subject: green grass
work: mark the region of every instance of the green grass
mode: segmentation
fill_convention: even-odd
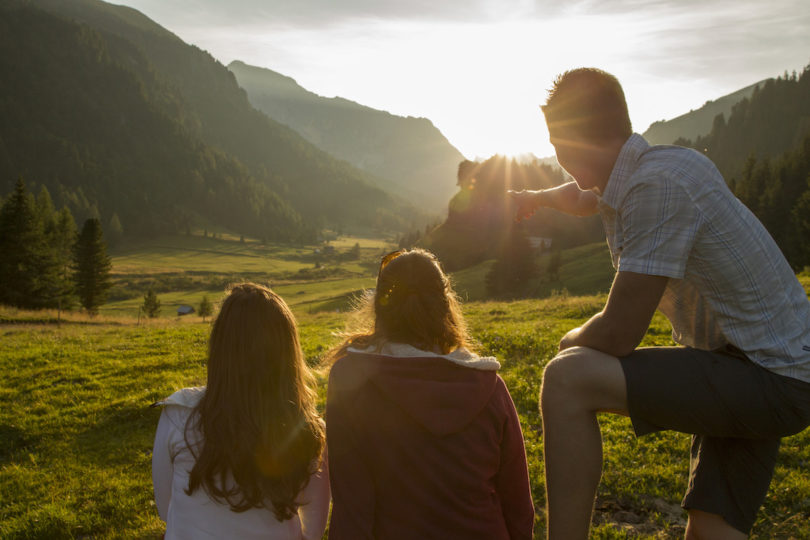
[[[4,375],[0,382],[0,538],[158,538],[163,528],[151,500],[150,453],[159,412],[148,405],[178,388],[203,383],[206,340],[210,325],[190,319],[169,318],[138,326],[125,320],[85,319],[77,317],[63,325],[45,324],[50,318],[6,310],[0,320],[0,369]],[[605,295],[576,297],[560,294],[547,299],[510,302],[476,302],[465,304],[465,313],[481,353],[494,354],[503,362],[502,372],[516,403],[524,432],[537,514],[536,538],[544,538],[542,438],[537,402],[543,367],[552,358],[560,337],[603,307]],[[605,467],[595,514],[594,538],[680,538],[683,533],[684,514],[677,507],[685,487],[688,470],[688,436],[666,432],[636,440],[627,419],[604,414],[600,419],[603,430]],[[754,529],[753,538],[810,538],[810,434],[809,430],[784,440],[774,481]],[[304,302],[292,305],[300,323],[302,342],[308,361],[314,363],[340,339],[334,334],[343,328],[345,315],[325,311],[312,313]],[[657,314],[643,344],[670,345],[668,322]],[[319,393],[323,407],[324,377],[319,377]]]
[[[179,305],[190,305],[196,308],[205,294],[213,301],[221,298],[226,284],[242,281],[253,281],[268,285],[285,297],[291,305],[302,305],[311,311],[346,309],[354,295],[374,285],[373,276],[381,254],[394,247],[384,239],[341,236],[329,241],[331,252],[324,251],[324,245],[312,246],[265,245],[253,240],[240,241],[238,237],[219,234],[216,239],[194,234],[162,237],[148,241],[130,243],[111,252],[113,285],[109,302],[99,308],[102,315],[117,317],[126,316],[137,318],[147,289],[154,288],[161,303],[160,317],[173,317]],[[360,247],[359,258],[351,259],[348,254],[356,244]]]
[[[322,281],[274,284],[269,280],[256,280],[262,283],[269,285],[292,306],[302,306],[312,310],[322,309],[331,302],[337,301],[335,309],[344,309],[349,305],[348,298],[362,290],[375,287],[375,279],[371,277],[351,277],[340,279],[331,279]],[[196,309],[205,294],[213,302],[221,300],[224,296],[223,288],[165,292],[158,295],[161,305],[160,317],[175,317],[179,305],[191,305]],[[143,295],[130,299],[107,303],[100,310],[102,314],[137,317],[139,308],[143,303]]]
[[[315,254],[316,247],[266,245],[218,233],[218,239],[189,236],[165,237],[112,252],[116,300],[102,307],[100,316],[89,318],[78,313],[26,312],[0,307],[0,484],[0,538],[158,538],[164,529],[152,502],[150,467],[152,440],[160,411],[148,405],[182,387],[204,383],[206,342],[211,323],[194,316],[179,318],[174,315],[178,304],[198,305],[204,293],[214,302],[222,298],[225,283],[248,279],[270,285],[288,301],[299,320],[302,345],[309,362],[315,364],[337,341],[346,321],[345,310],[353,296],[372,285],[380,254],[394,248],[388,241],[341,236],[330,241],[335,251],[329,256]],[[540,299],[509,302],[485,301],[484,279],[492,260],[455,273],[452,280],[465,303],[465,314],[481,353],[497,355],[522,421],[537,512],[536,538],[544,538],[542,438],[537,402],[543,367],[554,356],[559,338],[602,308],[613,274],[605,245],[595,244],[563,252],[558,281],[544,278],[548,255],[538,257],[539,277],[529,285]],[[688,436],[670,433],[635,439],[628,419],[605,415],[600,418],[605,446],[605,468],[595,512],[594,538],[678,538],[683,536],[684,513],[678,508],[688,473]],[[784,440],[773,483],[754,530],[754,538],[810,538],[810,430]],[[147,287],[155,286],[162,304],[162,320],[136,320]],[[657,314],[643,345],[670,345],[668,322]],[[362,247],[359,260],[342,257],[357,243]],[[319,375],[320,407],[325,396],[325,376]],[[798,278],[810,293],[810,272]]]

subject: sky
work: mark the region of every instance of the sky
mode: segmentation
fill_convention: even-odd
[[[234,60],[273,70],[295,79],[302,87],[325,97],[338,96],[397,115],[428,118],[467,159],[487,158],[495,154],[553,156],[540,108],[555,76],[569,68],[598,67],[616,75],[624,87],[634,131],[644,132],[653,121],[675,118],[712,100],[769,77],[801,70],[810,63],[810,4],[805,0],[439,0],[112,0],[134,7],[187,42],[204,49],[225,65]]]

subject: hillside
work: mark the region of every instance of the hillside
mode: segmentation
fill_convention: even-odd
[[[252,107],[230,72],[207,53],[189,45],[133,9],[93,0],[43,0],[33,3],[11,0],[0,5],[0,162],[0,193],[7,193],[18,176],[49,188],[58,206],[68,203],[77,219],[99,214],[104,223],[116,212],[126,233],[149,234],[182,230],[190,225],[212,223],[255,237],[281,240],[312,239],[323,226],[405,229],[420,220],[420,212],[377,186],[373,177],[329,155]]]
[[[386,188],[436,212],[445,210],[447,202],[456,190],[455,180],[458,164],[465,158],[447,140],[431,122],[424,118],[402,117],[361,105],[340,97],[326,98],[304,89],[292,79],[268,69],[251,66],[235,60],[227,66],[235,75],[240,86],[246,90],[251,103],[272,118],[292,128],[316,146],[376,176]]]
[[[495,258],[514,228],[515,211],[506,190],[536,189],[549,188],[565,182],[570,178],[558,167],[539,161],[524,163],[501,156],[494,156],[482,162],[464,161],[459,166],[458,191],[449,202],[447,219],[423,238],[419,244],[435,252],[447,268],[454,271],[470,267],[488,259]],[[528,237],[552,239],[555,248],[568,248],[599,241],[605,239],[599,217],[579,218],[563,214],[543,207],[522,223]]]
[[[643,134],[644,138],[652,144],[670,144],[679,139],[693,139],[707,134],[711,131],[714,120],[717,115],[722,114],[727,117],[731,112],[733,106],[752,95],[757,87],[762,85],[767,81],[761,81],[714,100],[709,100],[701,107],[672,119],[653,122]]]
[[[768,80],[750,96],[733,107],[729,117],[717,117],[710,133],[693,140],[682,140],[678,143],[705,153],[720,169],[736,196],[757,215],[777,242],[794,268],[798,270],[810,264],[810,163],[810,65],[800,73]]]

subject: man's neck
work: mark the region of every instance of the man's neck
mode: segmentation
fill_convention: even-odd
[[[593,192],[601,197],[605,191],[619,155],[629,137],[625,138],[609,139],[602,148],[601,171],[598,183],[592,189]]]

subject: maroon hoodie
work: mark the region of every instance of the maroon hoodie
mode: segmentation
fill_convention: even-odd
[[[534,516],[523,439],[516,410],[503,380],[493,371],[464,367],[439,356],[407,358],[352,352],[334,364],[329,379],[326,419],[333,506],[329,528],[329,540],[457,539],[506,540],[531,539]]]

